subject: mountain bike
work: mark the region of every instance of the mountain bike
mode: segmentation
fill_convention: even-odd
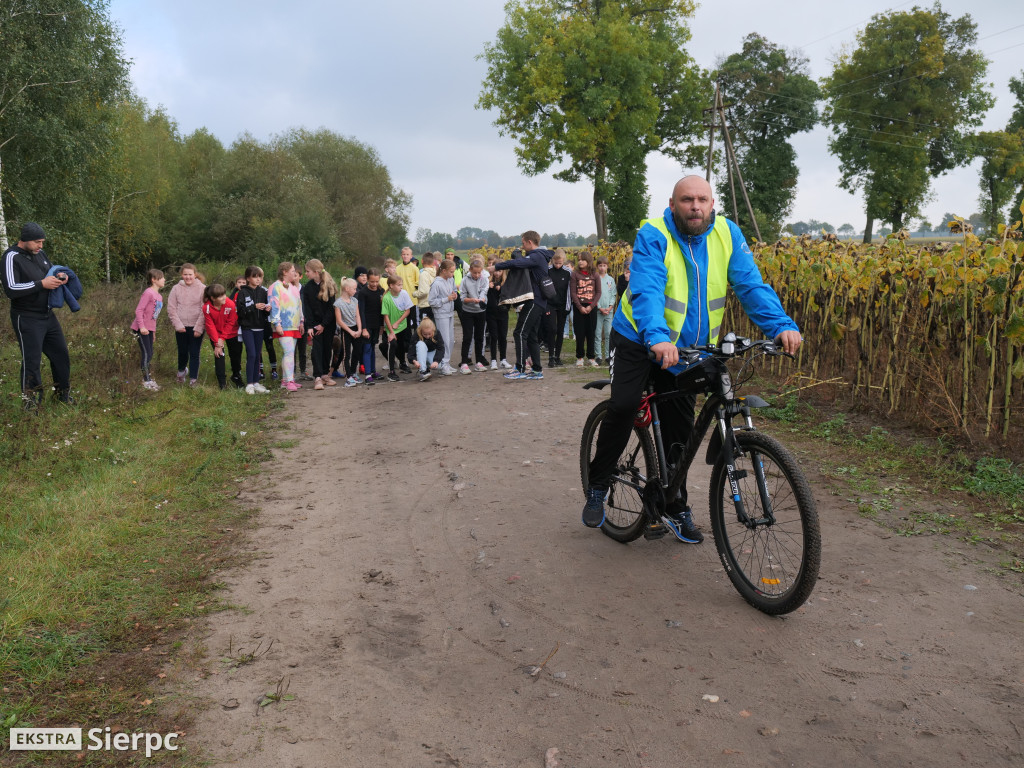
[[[616,541],[627,543],[652,532],[664,533],[663,520],[669,501],[676,499],[708,430],[715,425],[706,453],[706,462],[712,466],[709,505],[711,525],[718,554],[731,582],[748,603],[769,615],[791,613],[808,599],[819,574],[821,544],[819,524],[813,494],[796,460],[778,441],[755,428],[750,409],[770,406],[757,395],[738,396],[737,389],[754,374],[753,362],[761,357],[787,355],[772,340],[752,340],[729,333],[720,345],[680,349],[680,360],[689,366],[675,378],[677,390],[657,393],[651,380],[637,410],[628,444],[618,460],[605,501],[606,515],[601,531]],[[685,394],[706,396],[690,437],[677,463],[671,465],[663,442],[658,405]],[[589,488],[589,464],[596,449],[597,435],[611,403],[607,399],[591,410],[583,430],[580,459],[583,489]],[[747,355],[734,381],[727,362]],[[601,389],[610,384],[610,378],[585,384],[584,389]]]

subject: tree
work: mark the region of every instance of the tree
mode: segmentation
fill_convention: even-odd
[[[632,243],[635,239],[640,222],[645,219],[649,210],[650,196],[647,189],[645,153],[639,145],[634,153],[632,160],[626,159],[615,167],[611,174],[611,182],[612,194],[607,203],[608,211],[607,224],[612,240],[621,240]]]
[[[914,7],[910,11],[876,15],[858,37],[858,48],[839,56],[832,74],[822,82],[827,103],[822,120],[831,127],[830,151],[839,158],[841,171],[840,185],[851,192],[860,189],[864,191],[867,220],[864,239],[869,242],[875,218],[890,222],[895,230],[902,228],[904,220],[915,217],[927,195],[931,179],[970,160],[969,130],[979,125],[981,118],[994,101],[983,83],[988,61],[973,47],[977,39],[976,26],[969,14],[954,20],[936,3],[931,11]]]
[[[1019,203],[1020,195],[1024,190],[1024,78],[1010,77],[1009,88],[1017,99],[1012,115],[1004,131],[982,132],[975,137],[975,154],[983,158],[980,177],[981,194],[978,200],[990,232],[995,233],[1000,223],[1012,223],[1020,218]],[[1010,205],[1016,194],[1018,201],[1016,206]]]
[[[980,213],[989,231],[994,232],[1000,223],[1005,223],[1004,214],[1014,195],[1024,184],[1024,131],[980,132],[975,139],[976,154],[983,158],[980,175],[981,194],[978,199],[981,209]]]
[[[593,205],[598,236],[607,238],[610,206],[614,206],[617,225],[635,215],[637,195],[647,188],[637,180],[645,174],[644,160],[651,151],[660,151],[683,162],[699,157],[699,150],[688,143],[702,133],[702,109],[712,98],[708,78],[683,49],[690,36],[686,21],[696,8],[693,0],[666,0],[654,7],[640,0],[572,0],[512,0],[506,7],[506,21],[481,55],[488,66],[477,108],[496,110],[498,133],[516,138],[518,166],[528,175],[537,175],[564,161],[568,164],[553,176],[572,183],[587,177],[594,185]]]
[[[790,212],[796,191],[798,171],[795,152],[789,140],[796,133],[811,130],[819,118],[815,101],[821,97],[818,85],[808,76],[808,61],[797,53],[788,52],[754,32],[745,37],[741,51],[721,60],[713,76],[720,85],[724,102],[732,104],[729,110],[731,134],[736,156],[755,215],[761,213],[766,225],[760,228],[767,242],[777,239],[783,220]],[[718,196],[723,210],[739,212],[745,208],[733,200],[728,174],[724,168],[718,175]],[[754,230],[744,215],[739,215],[740,222],[749,239]]]
[[[845,238],[852,237],[855,233],[855,229],[852,224],[845,223],[836,230],[837,234]]]
[[[116,142],[114,105],[126,90],[127,66],[121,54],[117,30],[110,22],[104,0],[7,0],[0,8],[0,176],[0,247],[7,248],[7,220],[33,218],[44,222],[48,233],[61,247],[62,259],[76,263],[76,270],[86,277],[99,267],[99,247],[107,207],[105,200],[110,186],[95,183],[109,176],[108,156]]]
[[[297,158],[304,170],[322,189],[332,225],[330,240],[336,241],[344,251],[365,259],[378,256],[381,249],[389,244],[399,247],[406,245],[411,197],[393,185],[389,172],[374,148],[353,138],[343,137],[326,129],[313,132],[303,129],[294,129],[277,138],[273,144]],[[299,179],[290,179],[291,184],[299,184]],[[325,239],[320,246],[329,248]]]
[[[933,233],[933,227],[931,223],[922,218],[917,229],[917,233],[921,235],[927,235]]]

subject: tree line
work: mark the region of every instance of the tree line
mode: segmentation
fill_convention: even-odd
[[[484,230],[473,227],[464,227],[459,229],[454,236],[448,233],[438,232],[422,227],[417,229],[415,240],[412,245],[418,251],[443,251],[448,248],[459,250],[479,249],[487,247],[494,248],[513,248],[521,246],[521,233],[501,235],[492,230]],[[585,236],[573,232],[549,234],[545,232],[541,234],[541,242],[547,247],[577,247],[597,245],[599,241],[596,234]]]
[[[39,220],[64,260],[74,264],[84,279],[107,278],[198,259],[263,263],[285,257],[370,259],[406,244],[411,197],[396,186],[373,146],[323,129],[311,131],[297,127],[263,142],[245,133],[228,147],[203,127],[184,136],[172,117],[132,93],[119,33],[110,20],[105,0],[11,0],[0,7],[0,194],[0,244],[4,249],[22,221]]]
[[[722,92],[737,166],[764,239],[777,239],[792,208],[799,179],[792,137],[823,122],[831,131],[829,149],[839,162],[841,187],[863,195],[865,210],[864,240],[870,241],[876,220],[897,231],[919,218],[934,177],[982,158],[979,204],[984,229],[991,231],[1016,219],[1024,197],[1024,75],[1009,82],[1017,102],[1011,119],[1003,131],[976,131],[994,101],[985,81],[989,61],[977,47],[977,28],[969,13],[956,19],[935,5],[877,14],[835,60],[832,72],[818,82],[810,78],[807,59],[754,33],[746,37],[740,50],[719,60],[711,71],[699,67],[685,50],[690,34],[687,24],[697,5],[691,0],[667,0],[654,6],[642,0],[579,0],[513,0],[506,6],[506,21],[480,55],[488,66],[477,107],[495,111],[498,132],[516,139],[518,164],[530,176],[558,168],[555,178],[573,182],[586,177],[593,185],[597,235],[631,241],[648,208],[645,157],[656,150],[687,165],[717,168],[719,209],[733,215],[749,237],[753,232],[752,222],[719,149],[708,162],[707,117],[716,87]]]

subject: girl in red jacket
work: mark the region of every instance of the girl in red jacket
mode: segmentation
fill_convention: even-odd
[[[206,288],[203,309],[205,327],[213,348],[216,375],[221,390],[226,389],[225,347],[228,341],[235,339],[238,333],[238,321],[236,305],[226,294],[225,288],[219,284],[214,284]]]

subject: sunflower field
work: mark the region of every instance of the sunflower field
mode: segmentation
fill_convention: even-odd
[[[980,241],[963,221],[950,222],[950,231],[962,236],[960,241],[912,244],[906,232],[896,233],[880,245],[840,241],[831,235],[819,240],[806,236],[755,247],[755,258],[766,281],[776,288],[788,313],[796,320],[806,340],[798,359],[799,378],[812,385],[824,382],[846,388],[855,398],[885,412],[945,432],[955,430],[970,439],[983,436],[1019,444],[1024,434],[1024,253],[1020,222],[1000,231],[999,237]],[[725,326],[742,335],[759,336],[736,302],[730,302]]]

